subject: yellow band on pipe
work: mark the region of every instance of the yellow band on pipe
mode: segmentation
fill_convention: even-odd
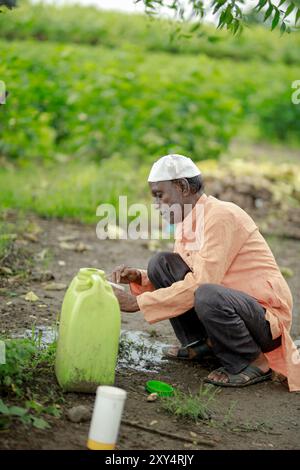
[[[114,450],[115,448],[115,444],[110,444],[99,442],[89,439],[87,443],[87,447],[91,450]]]

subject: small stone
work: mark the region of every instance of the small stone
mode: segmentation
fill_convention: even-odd
[[[54,279],[55,278],[54,274],[50,271],[39,271],[37,272],[33,272],[31,278],[33,281],[46,282]]]
[[[73,241],[77,239],[78,239],[79,235],[78,233],[73,233],[75,234],[71,234],[60,236],[58,237],[58,241],[61,242],[66,242]]]
[[[59,260],[58,263],[59,266],[65,266],[66,264],[66,262],[62,260]]]
[[[63,242],[62,241],[59,245],[60,248],[66,250],[75,250],[76,245],[73,243]]]
[[[0,267],[0,273],[5,274],[12,275],[13,273],[13,272],[10,268],[3,266],[4,267]]]
[[[39,298],[33,291],[31,291],[27,293],[24,297],[25,300],[27,301],[34,302],[40,299]]]
[[[48,253],[48,249],[46,248],[44,249],[40,252],[35,255],[35,259],[39,261],[40,261],[44,260]]]
[[[89,250],[92,248],[84,243],[80,242],[76,244],[75,249],[76,252],[83,252],[87,250]]]
[[[34,243],[38,242],[38,238],[35,234],[31,233],[24,233],[23,236],[25,239],[30,241]]]
[[[150,422],[149,425],[152,426],[153,426],[159,422],[156,420],[154,420]]]
[[[68,410],[67,413],[68,418],[71,422],[75,423],[84,422],[90,420],[91,416],[91,412],[90,411],[87,407],[83,405],[78,405],[80,406],[75,406]]]
[[[190,433],[191,437],[197,437],[197,434],[196,433],[191,431]]]
[[[65,290],[67,288],[66,284],[61,283],[57,283],[53,282],[51,283],[43,284],[43,288],[46,290]]]
[[[156,393],[150,393],[152,394],[148,395],[147,400],[147,402],[153,402],[157,400],[158,396],[158,394]]]
[[[7,279],[7,282],[10,284],[14,284],[15,282],[20,280],[22,276],[22,274],[17,274],[19,275],[12,276]]]

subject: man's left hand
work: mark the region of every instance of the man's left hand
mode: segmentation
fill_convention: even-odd
[[[139,307],[135,296],[132,295],[125,291],[115,288],[113,288],[115,294],[119,302],[120,307],[121,311],[128,312],[134,312],[139,311]]]

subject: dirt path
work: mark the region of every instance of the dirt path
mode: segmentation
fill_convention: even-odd
[[[217,395],[214,403],[212,420],[196,424],[177,418],[161,409],[161,402],[147,403],[144,386],[149,377],[164,380],[183,390],[196,392],[212,365],[203,366],[165,361],[158,373],[122,369],[117,372],[116,384],[126,389],[128,394],[124,419],[137,422],[157,430],[166,431],[195,440],[196,444],[161,436],[152,432],[138,430],[125,424],[120,427],[119,449],[207,449],[207,444],[199,444],[198,440],[210,442],[214,449],[300,449],[300,407],[299,394],[291,394],[278,382],[263,383],[244,389],[231,390],[223,389]],[[42,231],[18,238],[15,244],[35,257],[33,265],[28,268],[31,273],[28,277],[22,277],[21,267],[19,277],[1,278],[0,305],[1,333],[7,336],[31,328],[34,322],[37,326],[52,325],[58,316],[65,290],[50,291],[44,290],[43,283],[49,274],[39,274],[49,270],[55,277],[54,282],[68,284],[80,267],[97,267],[109,272],[117,265],[123,263],[145,268],[148,260],[152,254],[144,242],[116,241],[98,241],[93,227],[54,220],[47,220],[31,216],[32,224],[39,226]],[[92,410],[94,395],[65,394],[62,407],[64,412],[61,419],[51,418],[52,429],[46,431],[32,430],[28,434],[22,426],[15,426],[0,434],[0,448],[5,449],[25,448],[42,449],[84,449],[90,423],[70,423],[66,417],[66,410],[74,405],[85,404]],[[300,241],[271,238],[269,241],[279,264],[292,269],[294,275],[288,280],[294,296],[295,309],[294,336],[300,336],[300,293],[298,288],[300,276]],[[168,322],[150,325],[145,322],[141,313],[122,315],[122,329],[142,331],[159,341],[170,344],[174,342],[174,336]],[[39,302],[29,303],[22,296],[32,290],[39,298]],[[58,390],[54,376],[45,382],[45,394],[49,389]],[[78,252],[71,248],[76,243]]]

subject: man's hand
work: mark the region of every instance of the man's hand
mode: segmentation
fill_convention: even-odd
[[[127,292],[113,287],[114,292],[119,302],[120,307],[121,311],[128,312],[134,312],[139,311],[139,307],[135,297]]]
[[[116,267],[110,276],[112,282],[116,283],[120,283],[129,284],[130,282],[134,282],[140,285],[141,285],[142,280],[140,271],[137,269],[133,268],[123,265]]]

